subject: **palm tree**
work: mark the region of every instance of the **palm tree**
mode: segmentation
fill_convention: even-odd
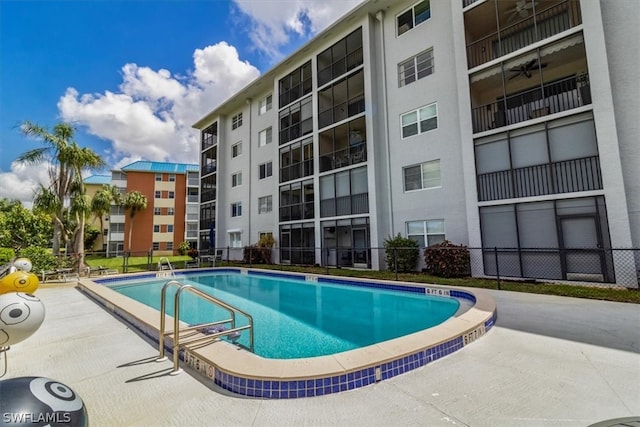
[[[52,133],[42,126],[27,121],[22,124],[21,129],[24,135],[35,137],[43,143],[44,147],[29,150],[18,157],[17,162],[32,164],[49,163],[49,169],[50,185],[48,189],[48,194],[42,194],[42,205],[48,207],[45,211],[51,215],[54,227],[53,246],[53,253],[57,256],[60,252],[60,244],[64,239],[65,231],[63,221],[66,200],[71,200],[72,197],[85,194],[81,176],[84,170],[99,169],[106,165],[103,159],[90,148],[80,148],[73,140],[75,130],[70,124],[62,122],[54,126]],[[84,220],[81,215],[78,219],[82,226],[77,236],[82,242],[84,238]],[[40,187],[41,194],[44,187]],[[80,244],[81,249],[84,245]]]
[[[122,200],[122,205],[125,210],[129,212],[129,216],[131,220],[129,227],[128,240],[128,250],[131,251],[131,239],[135,214],[147,208],[147,197],[138,191],[134,191],[125,194]]]
[[[101,189],[96,192],[91,202],[91,211],[92,215],[100,221],[100,230],[102,234],[104,224],[103,223],[103,217],[110,212],[111,206],[112,201],[114,201],[113,193],[110,185],[105,184]],[[117,187],[113,186],[116,190],[117,192]]]

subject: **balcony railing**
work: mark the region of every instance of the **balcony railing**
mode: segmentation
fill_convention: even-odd
[[[205,202],[213,200],[217,199],[216,198],[216,192],[215,190],[212,190],[208,191],[203,191],[201,195],[201,202]]]
[[[279,218],[280,221],[288,221],[306,219],[314,219],[314,202],[306,202],[304,203],[280,207],[279,212],[280,213]]]
[[[203,176],[211,173],[216,172],[217,168],[217,162],[214,161],[214,162],[208,164],[202,165],[201,171],[201,175]]]
[[[202,151],[203,151],[217,144],[217,135],[208,135],[210,136],[203,137],[201,147]]]
[[[592,156],[583,158],[550,163],[478,175],[478,201],[487,201],[565,193],[602,189],[602,177],[598,156]]]
[[[485,131],[564,111],[580,107],[591,103],[591,96],[588,74],[581,74],[546,84],[527,91],[522,92],[488,104],[472,108],[472,116],[474,133]]]
[[[346,215],[368,213],[369,211],[369,202],[368,193],[361,193],[363,194],[358,194],[330,199],[321,200],[320,213],[321,217],[326,217]]]
[[[469,6],[479,0],[463,0],[463,8],[465,8]]]
[[[214,222],[214,219],[201,219],[199,222],[199,226],[200,230],[207,230],[207,232],[210,228],[211,223]],[[214,230],[215,232],[215,228],[214,226]]]
[[[188,195],[187,202],[192,203],[200,202],[199,201],[199,196],[197,195]]]
[[[536,42],[545,39],[574,27],[582,23],[579,2],[572,0],[567,0],[548,8],[538,11],[531,16],[472,42],[467,45],[468,68],[472,68],[510,53]],[[473,1],[466,0],[470,5]]]
[[[359,163],[367,162],[366,144],[363,141],[363,143],[320,156],[320,172],[323,172]]]

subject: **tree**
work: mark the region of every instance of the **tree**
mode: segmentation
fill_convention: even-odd
[[[138,191],[134,191],[126,193],[122,199],[122,205],[126,211],[129,215],[130,221],[128,237],[128,250],[131,251],[131,239],[134,222],[134,218],[137,213],[147,208],[147,198],[143,194]]]
[[[31,246],[37,246],[48,247],[52,230],[51,223],[48,216],[43,213],[27,209],[18,201],[14,201],[10,202],[4,199],[0,203],[0,247],[11,247],[17,253],[23,248]]]
[[[100,231],[104,230],[103,217],[110,212],[112,202],[118,205],[120,204],[122,195],[117,187],[113,185],[107,185],[105,184],[94,196],[91,202],[91,211],[92,215],[100,220]]]
[[[389,237],[384,241],[385,255],[385,259],[388,269],[394,271],[397,267],[397,271],[402,272],[411,272],[416,270],[419,256],[419,244],[412,239],[403,237],[399,233],[394,237]]]
[[[72,125],[63,122],[55,125],[52,132],[39,125],[27,121],[22,124],[21,129],[24,135],[34,137],[45,145],[42,147],[30,150],[18,157],[17,162],[32,164],[48,163],[50,183],[48,187],[41,186],[34,203],[51,216],[53,225],[53,255],[59,255],[61,244],[64,240],[67,232],[63,222],[66,200],[73,206],[75,197],[85,197],[84,185],[82,181],[82,172],[86,170],[99,169],[106,165],[103,159],[89,148],[81,148],[73,140],[75,130]],[[74,250],[82,249],[80,263],[82,268],[83,260],[83,245],[84,221],[86,217],[82,216],[80,207],[86,206],[86,201],[78,199],[70,211],[77,215],[77,220],[74,246]]]

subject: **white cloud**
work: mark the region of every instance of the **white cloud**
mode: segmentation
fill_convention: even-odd
[[[178,77],[164,69],[156,70],[131,63],[122,67],[123,80],[117,93],[109,91],[96,94],[79,94],[75,88],[69,88],[59,101],[58,106],[63,120],[84,126],[89,133],[111,142],[112,148],[108,161],[122,165],[121,158],[177,162],[198,163],[198,134],[190,126],[205,114],[259,75],[258,69],[245,61],[240,60],[237,50],[224,42],[201,49],[196,49],[193,55],[194,69],[188,77]]]
[[[0,171],[0,199],[4,198],[21,201],[25,207],[31,208],[33,203],[34,192],[41,184],[48,186],[50,182],[47,165],[29,165],[16,162],[12,162],[11,167],[11,171],[5,172]]]
[[[251,23],[248,32],[257,49],[264,52],[272,58],[279,59],[282,55],[280,48],[288,44],[292,35],[305,38],[324,29],[363,0],[264,0],[260,1],[252,0],[234,0],[234,3],[243,14],[249,18]]]

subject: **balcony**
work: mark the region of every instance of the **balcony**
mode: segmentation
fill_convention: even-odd
[[[187,200],[188,203],[198,203],[199,201],[199,197],[196,193],[196,195],[188,195]]]
[[[320,213],[320,217],[327,217],[347,215],[367,213],[369,212],[369,202],[368,193],[363,193],[361,194],[357,194],[329,199],[321,200]]]
[[[493,102],[472,108],[473,133],[478,133],[510,125],[591,104],[591,97],[588,73],[577,76],[573,76],[542,85],[538,87],[511,95]]]
[[[360,163],[367,162],[366,142],[362,142],[362,143],[355,145],[320,156],[320,172],[323,172]]]
[[[213,162],[206,164],[202,165],[201,171],[201,175],[203,176],[216,172],[217,168],[217,163],[218,162],[214,161]]]
[[[201,195],[201,203],[202,203],[214,200],[216,199],[216,192],[215,190],[211,190],[209,191],[203,191]]]
[[[521,9],[522,15],[516,12],[520,9],[515,9],[517,2],[513,1],[488,1],[465,14],[465,28],[467,32],[467,53],[468,69],[473,68],[565,31],[582,24],[579,2],[575,0],[552,1],[548,0],[542,0],[536,1],[535,6],[528,0],[526,8]],[[465,0],[466,6],[474,1]]]
[[[584,158],[563,161],[477,175],[478,201],[487,201],[528,197],[603,189],[601,172],[598,155]]]

